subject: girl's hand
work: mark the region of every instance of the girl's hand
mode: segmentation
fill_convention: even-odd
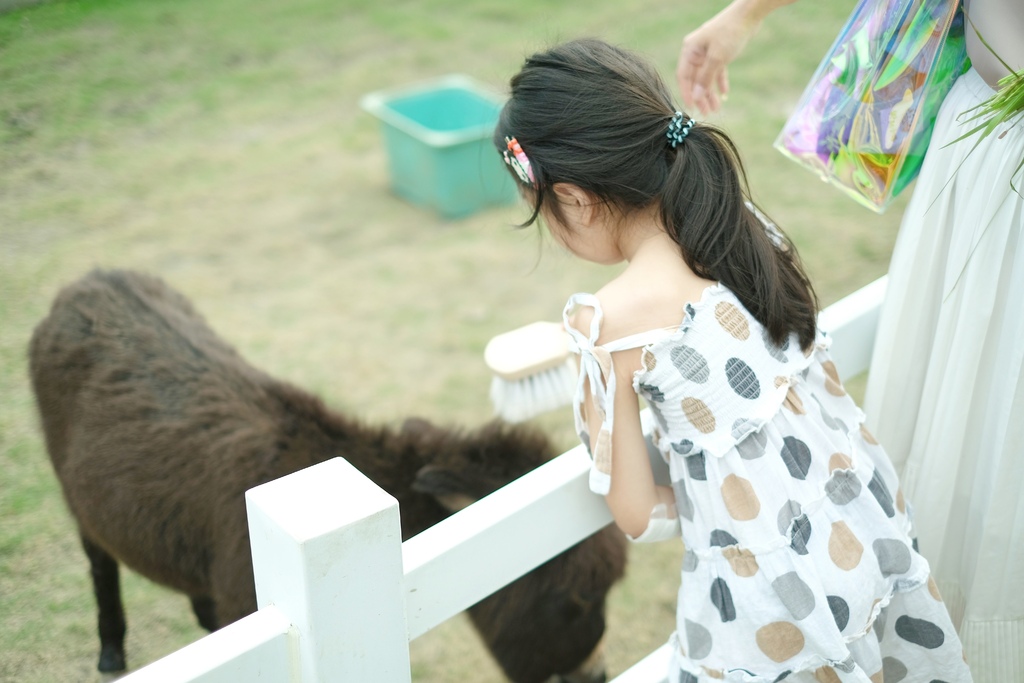
[[[758,30],[765,16],[778,7],[796,0],[734,0],[731,4],[684,38],[678,61],[676,74],[681,94],[686,105],[698,107],[702,115],[717,111],[729,91],[729,85],[727,65],[741,53],[749,40]]]

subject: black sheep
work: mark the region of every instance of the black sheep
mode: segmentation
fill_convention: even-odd
[[[157,278],[126,271],[94,271],[64,289],[35,331],[30,346],[31,377],[50,456],[89,559],[99,609],[100,671],[123,671],[125,622],[119,589],[118,562],[157,582],[189,595],[200,625],[212,631],[256,610],[244,496],[244,490],[340,455],[399,500],[403,538],[408,538],[445,518],[467,501],[479,499],[556,455],[546,437],[534,430],[493,422],[473,431],[441,429],[421,420],[408,420],[401,428],[369,427],[328,410],[317,397],[255,369],[211,330],[186,299]],[[596,655],[605,629],[605,596],[625,570],[625,543],[621,534],[607,527],[469,609],[472,621],[510,680],[535,683],[556,675],[572,681],[604,681],[604,673]]]

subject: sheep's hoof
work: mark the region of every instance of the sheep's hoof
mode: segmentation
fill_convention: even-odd
[[[118,673],[122,672],[126,669],[124,652],[111,645],[101,647],[101,650],[98,666],[98,670],[102,673]]]

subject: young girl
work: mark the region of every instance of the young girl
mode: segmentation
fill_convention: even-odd
[[[791,243],[749,205],[737,151],[723,132],[678,113],[656,71],[633,54],[595,40],[579,40],[533,55],[511,82],[512,94],[500,117],[494,139],[534,210],[530,222],[541,216],[558,242],[581,258],[602,264],[629,263],[623,272],[594,295],[575,294],[566,305],[566,323],[580,355],[581,373],[575,412],[578,432],[594,458],[590,488],[605,496],[618,526],[636,541],[655,541],[681,534],[685,545],[670,681],[835,681],[848,682],[971,681],[960,643],[922,557],[913,548],[910,512],[885,452],[862,425],[863,415],[844,390],[828,354],[828,338],[816,328],[816,298]],[[653,442],[669,465],[672,487],[655,485],[639,419],[639,397],[644,398],[656,420]]]

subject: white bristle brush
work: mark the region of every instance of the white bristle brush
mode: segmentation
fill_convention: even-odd
[[[492,338],[484,350],[484,360],[493,373],[490,395],[496,415],[510,422],[521,422],[569,404],[575,392],[577,376],[576,362],[569,349],[569,337],[561,323],[535,322]]]

